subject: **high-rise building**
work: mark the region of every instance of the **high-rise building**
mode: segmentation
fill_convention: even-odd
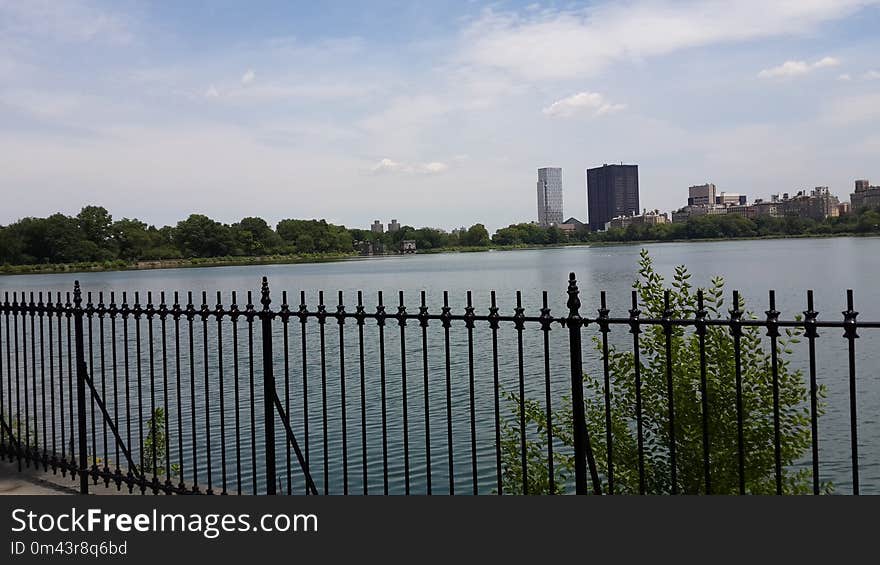
[[[563,212],[562,169],[554,167],[538,168],[537,196],[538,223],[543,227],[562,224],[564,219]]]
[[[605,165],[587,170],[588,222],[592,231],[603,230],[607,222],[616,217],[636,214],[640,211],[639,198],[638,165]]]
[[[370,228],[372,233],[378,233],[380,234],[384,232],[384,228],[382,223],[379,219],[373,221],[373,223]]]
[[[715,199],[715,204],[722,206],[739,206],[746,205],[747,201],[747,196],[739,193],[733,193],[721,192]]]
[[[698,185],[689,187],[688,204],[689,206],[710,205],[714,205],[716,198],[716,187],[713,183],[709,183],[702,185]]]
[[[392,219],[390,223],[387,226],[387,230],[389,233],[399,231],[400,227],[401,227],[397,220],[398,219]]]
[[[851,195],[851,209],[854,211],[864,208],[872,208],[880,206],[880,186],[872,186],[868,179],[860,179],[855,181],[855,190]]]

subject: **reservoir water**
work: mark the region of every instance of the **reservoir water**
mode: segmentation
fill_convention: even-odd
[[[626,316],[641,247],[649,250],[658,271],[669,278],[678,264],[688,266],[695,286],[705,286],[714,275],[724,276],[728,295],[736,288],[746,297],[747,308],[763,318],[769,289],[775,289],[782,319],[790,319],[806,309],[806,289],[813,289],[821,320],[841,320],[846,306],[845,289],[853,289],[860,320],[880,321],[880,240],[873,238],[829,238],[652,244],[364,258],[333,263],[231,267],[0,277],[0,292],[69,291],[77,278],[86,292],[129,292],[139,291],[143,305],[147,291],[166,292],[206,291],[212,309],[219,290],[226,305],[236,290],[242,307],[249,289],[258,308],[260,277],[268,276],[274,307],[280,304],[282,290],[295,310],[302,290],[311,309],[317,306],[318,291],[324,291],[328,312],[335,312],[340,289],[348,312],[354,310],[356,292],[362,289],[367,312],[375,311],[377,291],[382,291],[389,312],[397,311],[398,291],[403,290],[408,313],[417,313],[422,290],[431,313],[439,313],[445,290],[456,313],[463,313],[466,292],[471,290],[477,314],[488,314],[489,292],[495,290],[502,314],[513,314],[516,291],[521,291],[527,315],[537,315],[545,289],[553,314],[563,315],[568,272],[575,272],[579,281],[583,315],[595,316],[601,290],[606,291],[612,316]],[[434,323],[429,329],[428,360],[423,364],[418,322],[410,322],[401,348],[398,324],[390,320],[386,330],[389,487],[392,492],[403,491],[402,432],[398,416],[403,402],[401,353],[407,356],[406,397],[410,413],[408,450],[413,492],[425,492],[426,430],[429,434],[433,492],[446,492],[448,485],[445,379],[442,327]],[[327,355],[324,363],[328,401],[325,431],[321,408],[319,337],[313,320],[307,332],[310,467],[320,490],[324,490],[325,450],[329,493],[341,492],[342,433],[341,390],[343,371],[339,361],[339,336],[336,321],[329,319],[326,328]],[[820,420],[820,468],[822,481],[832,481],[837,492],[851,491],[847,349],[840,330],[825,330],[820,337],[817,364],[819,381],[828,387],[826,414]],[[880,493],[880,354],[877,330],[862,330],[857,341],[859,440],[862,492]],[[462,321],[452,331],[452,391],[454,483],[457,493],[472,490],[467,345]],[[476,438],[479,492],[491,492],[495,486],[493,392],[488,330],[475,331]],[[362,451],[357,329],[352,320],[344,329],[348,481],[351,492],[362,492]],[[381,492],[383,468],[379,413],[379,362],[376,350],[376,328],[367,322],[365,371],[368,486],[371,492]],[[282,356],[283,335],[276,335],[276,376],[281,384],[287,369],[293,430],[304,441],[300,325],[291,322],[287,368]],[[196,388],[198,406],[205,394],[215,397],[206,416],[211,421],[212,465],[215,486],[221,474],[218,443],[226,449],[227,470],[235,469],[233,438],[220,436],[216,384]],[[242,360],[240,396],[243,410],[238,452],[244,460],[262,456],[260,415],[250,429],[248,374]],[[544,373],[541,333],[534,326],[525,334],[527,394],[543,399]],[[505,390],[516,390],[518,375],[515,333],[509,325],[499,332],[500,379]],[[565,390],[568,377],[567,341],[557,327],[552,333],[551,370],[555,401]],[[227,426],[234,420],[234,378],[228,337],[222,375],[209,366],[210,383],[225,382],[223,416]],[[182,447],[184,469],[192,466],[190,423],[184,420],[178,437],[174,403],[168,407],[172,447]],[[599,358],[594,348],[586,346],[586,370],[596,370]],[[791,358],[796,369],[806,366],[805,348],[796,348]],[[260,476],[243,476],[243,491],[262,484]],[[425,430],[424,397],[429,396],[430,428]],[[189,384],[189,359],[182,369],[184,389]],[[195,374],[204,369],[197,353],[192,361]],[[113,378],[107,365],[95,381]],[[423,367],[427,364],[429,391],[424,390]],[[205,431],[201,416],[194,429],[199,436]],[[257,407],[262,399],[259,385],[253,394]],[[624,327],[612,339],[628,339]],[[598,335],[593,326],[584,335]],[[119,396],[107,404],[123,403]],[[147,373],[145,352],[141,362]]]

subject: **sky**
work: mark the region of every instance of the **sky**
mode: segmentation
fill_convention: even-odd
[[[642,207],[667,211],[685,205],[688,186],[713,181],[720,190],[760,197],[824,185],[846,201],[856,178],[880,178],[880,0],[636,0],[583,2],[215,1],[157,2],[82,0],[0,0],[0,224],[56,212],[75,214],[84,204],[104,205],[113,214],[163,226],[200,212],[229,224],[247,216],[262,216],[273,224],[283,218],[319,218],[365,229],[375,219],[449,229],[481,222],[492,230],[515,222],[536,220],[536,168],[562,166],[566,216],[587,220],[584,169],[606,163],[638,163]]]

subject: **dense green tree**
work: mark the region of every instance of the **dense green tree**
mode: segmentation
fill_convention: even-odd
[[[135,219],[124,218],[113,223],[110,229],[111,237],[117,248],[119,258],[130,261],[139,259],[145,257],[151,247],[151,237],[147,230],[147,224]]]
[[[266,254],[274,252],[281,243],[281,239],[262,218],[252,217],[247,217],[231,227],[234,233],[237,248],[245,255],[250,256],[254,256]]]
[[[103,247],[111,237],[111,227],[113,223],[112,216],[105,208],[98,206],[85,206],[76,217],[82,236],[86,239],[94,243],[99,247]]]
[[[18,264],[23,262],[24,242],[12,227],[0,227],[0,263],[5,264]]]
[[[306,220],[286,219],[279,222],[276,227],[277,235],[282,239],[282,245],[290,251],[298,253],[346,253],[353,251],[353,240],[351,235],[345,227],[327,223],[326,220]]]
[[[747,450],[744,475],[747,493],[757,494],[775,493],[774,412],[771,352],[766,349],[765,330],[749,325],[742,329],[740,367],[742,377],[743,435]],[[716,494],[738,493],[738,414],[736,409],[734,340],[728,328],[710,324],[706,329],[706,368],[712,492]],[[677,491],[687,494],[705,493],[702,440],[701,349],[697,333],[674,325],[671,340],[673,393],[674,397]],[[672,491],[670,449],[672,438],[669,428],[666,376],[666,335],[662,325],[643,326],[639,344],[644,451],[645,490],[653,495]],[[783,492],[790,494],[809,493],[811,486],[810,470],[794,466],[810,448],[811,440],[808,388],[801,370],[794,369],[789,361],[790,345],[798,342],[801,330],[786,328],[777,345]],[[607,355],[611,387],[611,418],[615,493],[639,493],[639,468],[634,354],[629,346],[619,349],[612,344]],[[547,415],[542,401],[526,398],[522,412],[518,397],[510,392],[512,418],[505,422],[502,444],[505,493],[522,492],[520,414],[524,415],[528,426],[526,446],[529,494],[549,492],[547,456]],[[697,295],[685,266],[677,267],[671,288],[667,289],[661,276],[655,271],[648,253],[643,249],[635,288],[645,318],[661,318],[665,309],[664,292],[669,289],[673,319],[695,319]],[[602,376],[584,373],[586,420],[599,472],[607,469],[605,390]],[[716,277],[704,292],[704,304],[710,320],[727,318],[723,279]],[[570,398],[550,414],[554,440],[571,448],[572,444]],[[561,492],[573,473],[574,463],[570,450],[554,450],[556,489]],[[594,345],[601,356],[602,340],[595,337]],[[819,389],[820,401],[824,396],[824,388]]]
[[[206,216],[198,214],[192,214],[185,220],[178,223],[174,232],[174,241],[184,256],[195,257],[217,257],[230,255],[234,248],[234,240],[232,232],[229,227]]]
[[[490,245],[491,241],[488,232],[483,224],[477,223],[470,227],[461,238],[461,244],[467,246],[481,247]]]

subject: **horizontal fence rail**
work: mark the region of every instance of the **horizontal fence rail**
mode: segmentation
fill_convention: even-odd
[[[751,458],[763,457],[770,470],[767,489],[778,494],[788,492],[791,466],[810,476],[808,492],[822,493],[819,420],[824,402],[816,343],[835,335],[845,344],[848,421],[848,484],[853,494],[861,492],[856,344],[860,330],[880,329],[880,322],[859,321],[850,290],[840,320],[820,320],[810,290],[804,311],[792,319],[782,319],[772,290],[764,317],[748,316],[736,291],[726,312],[708,307],[700,290],[691,310],[672,303],[666,290],[661,311],[643,312],[636,290],[624,316],[614,316],[602,291],[595,317],[584,315],[574,273],[563,291],[565,311],[552,313],[547,290],[541,294],[541,307],[527,312],[521,291],[512,296],[513,311],[503,312],[494,290],[479,312],[472,293],[453,297],[443,291],[441,305],[430,308],[425,290],[409,305],[402,291],[395,296],[373,295],[317,292],[317,305],[308,305],[306,292],[272,294],[265,277],[258,294],[83,292],[77,282],[70,292],[6,292],[0,307],[0,456],[22,468],[32,467],[75,480],[83,494],[98,485],[145,494],[524,494],[572,492],[577,494],[763,492]],[[806,340],[803,367],[805,399],[789,399],[791,342],[789,332]],[[800,401],[808,433],[805,455],[794,463],[785,439]],[[714,353],[729,338],[732,347],[728,371]],[[760,346],[769,346],[768,359],[755,369],[748,363]],[[677,359],[686,340],[695,342],[694,358]],[[695,373],[689,390],[678,380],[684,366]],[[718,413],[731,414],[731,429],[718,429]],[[766,421],[755,422],[754,404],[765,403]],[[756,444],[751,428],[757,424],[768,444]],[[660,346],[646,357],[646,343]]]

